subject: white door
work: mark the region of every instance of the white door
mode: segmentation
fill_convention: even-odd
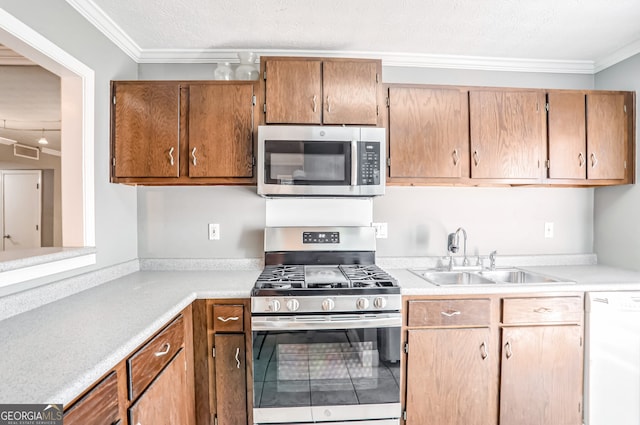
[[[41,244],[41,170],[11,170],[2,172],[3,242],[4,250],[39,248]]]

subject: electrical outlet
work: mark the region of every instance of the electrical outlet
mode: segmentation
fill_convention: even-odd
[[[209,240],[219,240],[220,238],[220,225],[216,223],[209,223],[208,228],[208,234]]]
[[[545,238],[553,238],[554,236],[554,223],[552,222],[545,222],[544,233]]]
[[[372,223],[372,225],[375,229],[375,232],[376,238],[386,239],[388,236],[388,230],[387,223]]]

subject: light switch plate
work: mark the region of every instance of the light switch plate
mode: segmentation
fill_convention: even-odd
[[[545,238],[553,238],[554,236],[554,223],[552,222],[545,222],[544,233]]]
[[[209,240],[219,240],[220,238],[220,225],[216,223],[209,223],[208,228],[208,234]]]
[[[376,238],[385,239],[388,237],[388,228],[387,223],[372,223],[372,225],[375,229],[375,232]]]

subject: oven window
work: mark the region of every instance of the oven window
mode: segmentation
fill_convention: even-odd
[[[400,327],[388,328],[378,328],[334,330],[276,331],[253,331],[254,408],[267,408],[399,403],[400,357]]]
[[[324,141],[320,142],[300,141],[267,141],[265,143],[265,183],[270,184],[307,185],[349,185],[351,168],[351,148],[349,142],[340,142]]]

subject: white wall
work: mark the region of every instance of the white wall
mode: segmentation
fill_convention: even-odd
[[[126,55],[64,1],[32,0],[27,2],[20,0],[2,0],[1,5],[7,12],[47,38],[71,55],[95,71],[95,205],[97,264],[81,271],[83,272],[116,264],[137,258],[137,205],[135,188],[123,185],[114,185],[109,183],[109,131],[110,79],[137,79],[137,64]],[[55,277],[57,278],[78,274],[78,270]],[[53,279],[41,279],[36,283],[44,283]]]
[[[595,189],[594,204],[594,247],[600,262],[616,266],[640,270],[640,222],[638,218],[640,213],[640,187],[636,185],[601,188]],[[640,91],[640,54],[596,74],[596,89]],[[639,154],[637,144],[638,113],[636,109],[636,155]],[[636,175],[637,171],[638,158],[636,159]]]

